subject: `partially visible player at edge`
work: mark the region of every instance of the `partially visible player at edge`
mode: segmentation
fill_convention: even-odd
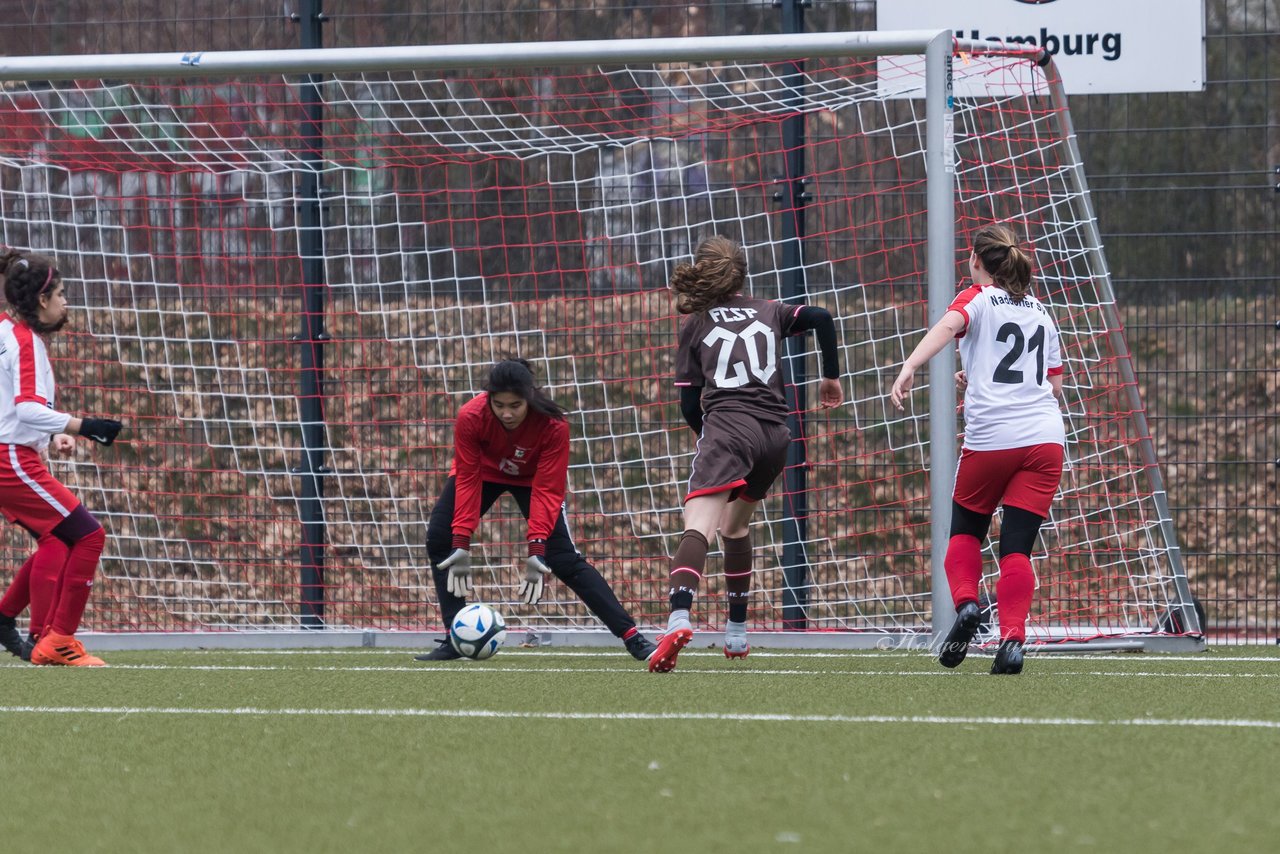
[[[0,509],[8,519],[24,528],[38,541],[36,550],[20,569],[0,601],[0,642],[8,651],[39,665],[103,666],[103,660],[87,653],[76,635],[106,537],[100,524],[69,490],[52,476],[46,466],[48,448],[69,454],[76,434],[109,446],[123,427],[119,420],[75,417],[54,409],[55,382],[44,340],[67,324],[68,314],[62,278],[51,257],[11,250],[0,257],[0,270],[4,271],[4,294],[14,315],[0,315]],[[15,618],[30,604],[30,640],[24,644],[17,630]]]
[[[700,242],[692,262],[675,267],[670,283],[679,313],[688,315],[681,324],[676,362],[676,384],[680,389],[682,414],[698,438],[684,505],[684,530],[670,564],[670,613],[667,629],[649,663],[650,672],[669,672],[675,668],[678,654],[693,637],[690,611],[702,577],[712,537],[720,534],[728,609],[724,651],[728,658],[746,658],[750,649],[745,629],[753,565],[749,522],[755,508],[783,470],[791,437],[786,421],[788,414],[781,367],[782,339],[814,330],[820,348],[823,378],[818,389],[822,408],[834,408],[842,402],[835,323],[826,309],[743,296],[747,267],[745,251],[735,242],[719,235]]]
[[[505,492],[511,494],[527,521],[527,558],[518,595],[526,605],[539,603],[547,576],[553,574],[566,584],[624,645],[632,657],[644,662],[656,648],[640,632],[603,577],[576,548],[567,526],[565,505],[570,441],[566,412],[536,385],[530,364],[521,358],[499,361],[491,370],[485,391],[462,406],[454,428],[455,452],[450,474],[432,510],[428,524],[427,548],[446,632],[472,592],[470,541],[482,517]],[[437,649],[415,658],[421,661],[451,660],[461,657],[445,639]]]
[[[950,669],[960,665],[980,624],[978,597],[982,567],[981,548],[997,505],[1003,505],[996,594],[1001,640],[990,672],[1015,675],[1023,670],[1025,629],[1036,582],[1029,557],[1060,481],[1064,457],[1065,433],[1060,406],[1063,378],[1058,329],[1048,311],[1030,292],[1032,264],[1007,227],[992,224],[976,232],[969,261],[973,285],[961,291],[939,322],[927,333],[906,361],[891,389],[891,400],[901,410],[916,373],[953,338],[958,338],[962,369],[956,378],[964,389],[964,442],[955,481],[949,544],[944,564],[957,616],[939,651],[939,662]]]

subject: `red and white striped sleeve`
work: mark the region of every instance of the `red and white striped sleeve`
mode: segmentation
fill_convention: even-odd
[[[53,376],[44,342],[22,323],[13,327],[13,334],[18,346],[18,354],[11,364],[14,398],[13,402],[18,420],[26,426],[50,434],[64,431],[72,416],[52,408],[51,404],[54,392],[52,381]]]

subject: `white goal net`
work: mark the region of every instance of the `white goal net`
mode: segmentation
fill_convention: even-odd
[[[129,430],[115,446],[53,462],[53,470],[102,521],[110,537],[87,620],[94,631],[262,630],[300,626],[305,467],[300,427],[308,402],[323,405],[321,489],[323,622],[332,627],[417,631],[439,627],[424,543],[426,518],[451,463],[452,419],[498,358],[529,358],[554,397],[571,411],[570,523],[577,543],[643,625],[659,622],[694,437],[681,420],[671,382],[677,320],[664,284],[703,236],[724,233],[747,247],[753,295],[778,298],[792,282],[837,318],[846,406],[797,413],[805,477],[781,480],[752,527],[756,578],[749,623],[754,631],[784,628],[783,599],[798,601],[805,629],[841,637],[929,633],[931,623],[928,386],[899,414],[885,398],[893,376],[926,327],[926,124],[921,56],[770,62],[672,62],[436,72],[340,72],[319,81],[321,123],[309,126],[307,83],[296,75],[10,83],[0,93],[0,240],[57,257],[73,306],[71,326],[53,342],[61,408],[124,418]],[[954,66],[959,96],[954,106],[957,278],[973,230],[994,220],[1011,223],[1035,250],[1036,290],[1063,332],[1069,468],[1034,562],[1038,583],[1030,636],[1098,637],[1184,630],[1167,619],[1181,605],[1176,558],[1143,449],[1144,432],[1096,241],[1070,145],[1038,69],[1023,56],[972,56]],[[569,590],[555,583],[542,606],[516,604],[525,526],[513,503],[499,503],[476,532],[477,599],[498,607],[516,631],[599,627]],[[321,366],[303,363],[304,285],[323,286]],[[715,553],[696,619],[713,630],[725,619]],[[323,191],[317,229],[304,222],[308,171]],[[24,534],[6,528],[5,559],[16,568],[30,545]],[[805,518],[788,525],[788,488],[804,483]],[[793,193],[785,159],[803,153],[803,197]],[[782,565],[803,558],[803,585],[787,594]],[[781,223],[790,211],[806,224],[798,253]],[[795,376],[816,377],[813,354],[791,360]],[[798,152],[786,132],[799,119],[805,132]],[[307,281],[308,261],[323,271],[323,282]]]

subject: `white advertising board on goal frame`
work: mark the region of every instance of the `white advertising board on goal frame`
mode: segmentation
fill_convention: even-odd
[[[1067,94],[1095,94],[1203,91],[1205,75],[1205,0],[999,0],[894,0],[877,4],[877,27],[887,31],[905,28],[937,27],[950,29],[957,38],[1011,47],[1040,47],[1050,54],[1062,73]],[[960,88],[960,95],[972,94]]]

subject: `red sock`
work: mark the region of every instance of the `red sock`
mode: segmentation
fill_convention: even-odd
[[[1035,578],[1028,555],[1014,553],[1007,555],[1000,560],[1000,574],[996,587],[998,616],[1002,641],[1010,639],[1025,643],[1025,625],[1034,593]]]
[[[977,602],[979,597],[978,593],[982,567],[981,544],[977,537],[966,534],[958,534],[951,537],[944,560],[944,566],[952,596],[953,603],[957,606],[964,602],[970,601]]]
[[[29,584],[31,615],[30,632],[41,636],[46,628],[57,600],[59,580],[71,550],[62,540],[48,532],[39,538],[37,550],[32,556]]]
[[[49,623],[51,633],[73,635],[79,627],[91,590],[92,582],[105,541],[105,532],[100,527],[75,543],[71,549],[59,579],[58,598]]]
[[[34,555],[27,559],[17,573],[0,601],[0,615],[11,617],[16,617],[22,613],[30,603],[30,580],[31,570],[34,560]]]

